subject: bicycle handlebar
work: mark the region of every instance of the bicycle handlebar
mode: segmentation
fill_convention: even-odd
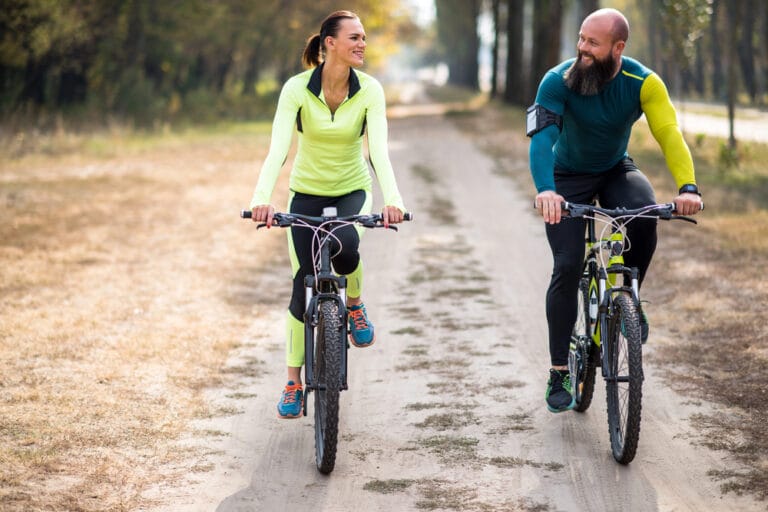
[[[645,216],[655,216],[663,220],[669,220],[678,219],[697,224],[696,220],[692,218],[684,216],[673,215],[676,211],[676,203],[656,204],[634,209],[629,209],[621,207],[612,209],[608,209],[592,205],[562,202],[562,210],[568,212],[570,217],[583,217],[590,214],[597,213],[613,218],[622,217]]]
[[[330,217],[322,216],[311,216],[295,213],[284,213],[276,212],[273,216],[272,225],[280,227],[290,227],[295,221],[300,220],[313,225],[319,225],[328,222],[346,222],[357,223],[367,228],[384,227],[382,214],[375,214],[340,216],[334,216]],[[252,210],[241,210],[240,214],[241,218],[246,219],[252,218]],[[410,221],[413,220],[413,214],[410,212],[405,212],[402,220]],[[397,227],[389,224],[389,228],[397,231]],[[259,224],[257,228],[265,227],[267,224]]]

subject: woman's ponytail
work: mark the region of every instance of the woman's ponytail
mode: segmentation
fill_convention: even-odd
[[[319,33],[317,33],[308,38],[303,54],[302,60],[307,67],[317,67],[320,63],[321,37]]]

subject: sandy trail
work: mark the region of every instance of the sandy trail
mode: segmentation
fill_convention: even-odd
[[[197,422],[192,428],[221,433],[209,439],[203,462],[213,469],[192,474],[188,483],[179,487],[153,489],[147,496],[164,500],[163,511],[395,511],[418,510],[696,511],[765,510],[765,505],[729,494],[722,496],[707,470],[729,468],[726,457],[695,444],[689,415],[711,410],[706,403],[693,403],[666,387],[653,364],[646,364],[641,438],[636,460],[626,468],[615,463],[610,454],[603,387],[599,381],[592,407],[585,413],[550,414],[543,401],[548,362],[543,301],[552,261],[540,221],[530,212],[530,198],[510,180],[494,173],[494,163],[444,117],[424,116],[391,121],[391,156],[406,203],[417,217],[398,232],[367,231],[362,248],[366,267],[365,300],[378,332],[374,348],[350,350],[350,390],[342,393],[339,452],[335,472],[325,477],[315,470],[312,416],[294,421],[277,420],[274,407],[284,380],[283,317],[289,286],[289,267],[284,253],[274,255],[278,271],[250,276],[256,295],[270,299],[256,305],[254,322],[228,364],[233,367],[257,357],[262,373],[241,379],[237,387],[209,391],[209,399],[218,407],[237,407],[241,413]],[[245,224],[247,250],[258,251],[262,238],[285,236],[278,230],[257,233]],[[654,325],[653,337],[660,343],[671,342],[663,327]],[[197,437],[188,443],[199,446]]]

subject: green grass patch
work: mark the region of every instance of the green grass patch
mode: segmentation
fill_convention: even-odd
[[[416,483],[416,481],[411,479],[392,479],[388,480],[373,480],[366,483],[363,487],[364,490],[384,494],[390,494],[398,492],[403,492]]]

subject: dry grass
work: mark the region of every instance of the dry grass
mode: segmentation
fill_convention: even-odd
[[[263,127],[243,127],[243,133],[166,135],[148,138],[117,133],[96,136],[20,137],[0,145],[0,278],[3,306],[0,315],[0,510],[129,510],[142,506],[141,491],[161,478],[173,479],[176,475],[161,475],[159,467],[187,455],[173,444],[190,419],[228,413],[208,410],[200,391],[229,377],[220,371],[228,351],[242,340],[252,312],[246,273],[261,263],[243,249],[245,228],[236,213],[248,200],[266,138]]]

